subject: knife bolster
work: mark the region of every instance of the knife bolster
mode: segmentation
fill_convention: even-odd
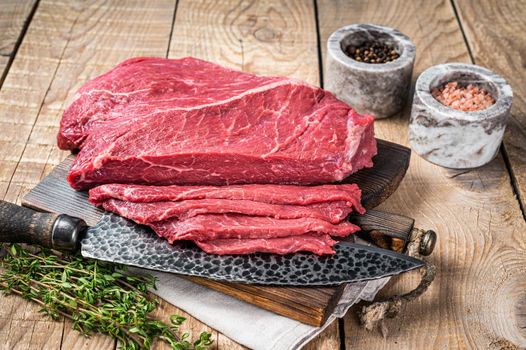
[[[67,251],[75,251],[80,248],[80,242],[84,233],[87,228],[87,225],[84,220],[64,214],[58,216],[53,225],[51,238],[52,247],[55,249]]]

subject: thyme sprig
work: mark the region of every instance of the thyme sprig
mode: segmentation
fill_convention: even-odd
[[[2,259],[1,266],[3,271],[0,277],[0,290],[20,296],[41,305],[40,311],[55,319],[61,316],[72,320],[74,329],[87,336],[95,332],[107,334],[118,340],[121,349],[150,349],[154,340],[159,339],[169,344],[175,350],[206,350],[212,342],[210,333],[202,332],[196,340],[190,341],[188,332],[180,335],[179,329],[186,318],[176,315],[170,316],[170,324],[154,319],[150,314],[159,306],[159,300],[148,293],[148,288],[155,288],[155,279],[148,275],[136,275],[125,273],[126,266],[82,258],[80,254],[69,256],[63,255],[58,252],[44,249],[34,252],[17,245],[4,246],[8,254]]]

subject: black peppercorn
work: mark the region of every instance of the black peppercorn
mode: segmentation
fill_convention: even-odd
[[[398,52],[394,48],[382,43],[376,42],[368,41],[363,43],[358,46],[350,46],[346,48],[345,53],[351,58],[357,61],[361,62],[377,64],[385,63],[396,60],[399,56]]]

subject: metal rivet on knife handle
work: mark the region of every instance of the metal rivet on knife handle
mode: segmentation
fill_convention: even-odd
[[[437,234],[432,230],[428,230],[424,234],[420,243],[419,252],[421,255],[426,256],[430,255],[433,251],[436,244],[437,238]]]
[[[80,242],[88,226],[84,220],[64,214],[60,214],[57,218],[53,226],[52,239],[52,244],[53,248],[66,251],[75,251],[80,248]]]

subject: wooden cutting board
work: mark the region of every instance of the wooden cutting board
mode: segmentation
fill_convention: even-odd
[[[333,287],[316,288],[286,287],[272,287],[221,282],[194,277],[185,277],[195,282],[260,307],[314,326],[321,326],[332,312],[343,291],[345,285]],[[87,192],[77,192],[70,187],[66,180],[68,170],[74,158],[73,154],[67,158],[60,164],[21,200],[23,205],[41,211],[66,214],[84,219],[90,226],[95,225],[99,220],[103,211],[87,202]],[[374,159],[374,167],[362,170],[346,178],[342,183],[357,183],[363,191],[362,204],[368,209],[374,208],[390,196],[396,189],[403,178],[409,165],[410,150],[403,146],[378,139],[378,154]],[[407,236],[412,227],[413,220],[406,217],[374,211],[368,211],[368,223],[361,223],[362,227],[368,226],[369,230],[379,231],[392,236]]]

